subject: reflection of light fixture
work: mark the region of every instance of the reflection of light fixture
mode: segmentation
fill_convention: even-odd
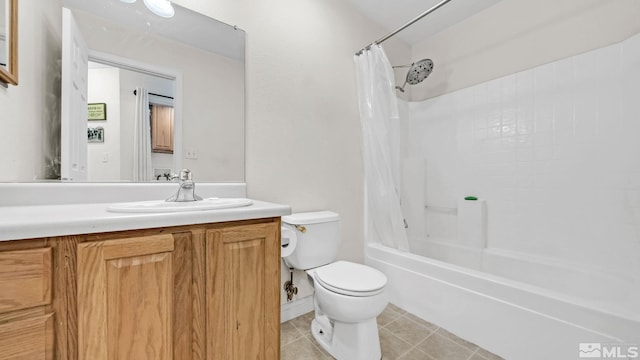
[[[170,1],[166,0],[143,0],[144,4],[150,11],[159,16],[166,18],[170,18],[174,16],[175,12],[173,7]],[[120,0],[121,2],[130,3],[135,3],[137,0]]]
[[[169,18],[173,17],[175,13],[174,9],[170,1],[166,0],[144,0],[144,3],[150,11],[157,15],[162,17]]]

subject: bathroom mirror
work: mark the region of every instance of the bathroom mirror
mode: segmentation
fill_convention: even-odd
[[[91,89],[96,87],[88,76],[90,93],[88,104],[105,104],[106,120],[90,120],[86,122],[91,134],[99,137],[88,141],[87,171],[89,175],[81,181],[134,181],[131,168],[133,161],[133,107],[137,96],[132,93],[140,84],[158,99],[164,97],[171,98],[172,108],[175,102],[173,150],[162,153],[154,151],[154,158],[166,159],[153,165],[154,176],[142,181],[167,181],[166,173],[178,173],[181,168],[188,168],[193,172],[194,180],[201,182],[244,182],[244,67],[245,31],[174,4],[175,14],[172,18],[162,18],[150,12],[141,0],[132,3],[118,0],[63,0],[63,5],[71,11],[88,48],[89,60],[106,65],[97,67],[102,74],[115,73],[115,78],[99,80],[98,87],[105,91],[107,83],[119,86],[111,100],[105,95],[91,97]],[[165,77],[165,79],[132,81],[130,76],[124,76],[132,71],[145,75]],[[169,75],[155,69],[168,69]]]
[[[18,40],[18,0],[0,0],[0,81],[8,84],[17,85],[18,83]]]

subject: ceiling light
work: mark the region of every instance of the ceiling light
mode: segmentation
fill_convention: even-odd
[[[149,10],[160,17],[169,18],[174,17],[175,11],[170,1],[166,0],[144,0],[144,3]]]

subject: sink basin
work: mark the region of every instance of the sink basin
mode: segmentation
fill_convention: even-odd
[[[112,204],[107,207],[107,211],[125,213],[160,213],[173,212],[198,211],[224,209],[247,206],[251,205],[254,202],[250,199],[242,198],[207,198],[199,201],[181,202],[167,202],[163,200],[118,203]]]

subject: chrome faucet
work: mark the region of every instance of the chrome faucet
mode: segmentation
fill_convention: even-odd
[[[202,197],[195,194],[195,184],[192,178],[192,173],[189,169],[184,169],[180,171],[180,175],[173,175],[172,179],[179,179],[179,188],[176,193],[165,200],[167,202],[185,202],[202,200]]]

